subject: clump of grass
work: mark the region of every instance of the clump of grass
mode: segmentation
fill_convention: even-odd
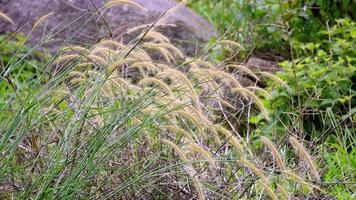
[[[14,110],[7,120],[1,123],[1,130],[6,130],[0,142],[0,151],[5,157],[5,161],[0,161],[5,170],[0,170],[1,183],[13,180],[21,186],[21,190],[10,193],[14,196],[40,198],[65,198],[70,199],[79,197],[98,198],[136,198],[151,194],[172,198],[182,194],[181,198],[219,198],[231,195],[229,191],[241,192],[246,199],[258,193],[252,191],[261,187],[249,187],[239,183],[250,181],[252,175],[246,172],[246,168],[260,179],[259,183],[271,199],[278,199],[269,182],[280,184],[279,178],[289,178],[285,161],[279,153],[278,148],[266,137],[261,139],[272,154],[279,169],[269,169],[270,177],[265,176],[267,165],[251,147],[251,141],[243,137],[235,123],[230,121],[229,117],[238,114],[240,107],[226,94],[232,91],[241,93],[243,97],[253,100],[267,121],[269,117],[267,110],[254,92],[270,97],[266,91],[256,86],[243,87],[235,75],[228,72],[228,68],[232,67],[259,80],[259,76],[245,67],[233,64],[221,66],[202,58],[188,58],[162,34],[156,31],[149,30],[139,45],[125,44],[107,38],[92,46],[70,46],[62,49],[48,67],[59,69],[43,84],[38,81],[36,87],[31,88],[34,92],[27,94],[25,100],[15,95],[11,101],[14,105]],[[129,1],[108,1],[106,8],[122,4]],[[219,43],[236,48],[242,47],[231,41],[222,41]],[[162,147],[162,143],[174,150],[174,154],[168,155]],[[154,60],[150,53],[159,53],[165,60]],[[20,167],[10,176],[13,161]],[[299,176],[294,181],[307,185],[305,181]],[[195,165],[197,156],[202,157],[204,161]],[[239,161],[245,168],[237,167],[235,160]],[[223,105],[218,107],[223,114],[216,112],[216,104]],[[176,154],[183,163],[177,164]],[[206,173],[207,168],[213,175]],[[44,21],[49,15],[39,20]],[[138,35],[138,40],[145,32]],[[176,138],[170,140],[161,138]],[[50,71],[51,68],[42,71]],[[188,189],[192,185],[194,189]],[[280,171],[284,172],[282,177]]]

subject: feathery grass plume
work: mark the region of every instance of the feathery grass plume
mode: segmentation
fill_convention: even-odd
[[[191,141],[195,141],[191,135],[192,134],[190,134],[186,131],[185,130],[174,125],[165,125],[167,126],[162,126],[162,128],[173,132],[176,134],[180,134],[184,136],[186,138]]]
[[[126,48],[126,45],[123,44],[113,40],[106,39],[101,41],[95,46],[98,47],[102,46],[107,47],[113,49],[113,50],[124,49]]]
[[[90,52],[91,51],[86,48],[79,46],[68,46],[70,47],[65,47],[60,50],[60,51],[65,52],[78,53],[85,54],[89,54]]]
[[[64,88],[60,89],[57,89],[53,91],[53,96],[60,98],[62,98],[66,96],[69,96],[70,94],[70,92],[69,92]]]
[[[81,84],[86,82],[88,79],[84,78],[74,78],[70,80],[69,83],[73,85]]]
[[[152,30],[151,30],[147,32],[145,36],[145,38],[147,38],[158,41],[162,43],[170,43],[170,41],[167,37],[160,33],[156,31]],[[139,36],[137,37],[140,38],[142,37],[144,33],[143,33]]]
[[[65,55],[58,57],[55,61],[56,65],[57,64],[64,62],[68,62],[74,60],[75,60],[82,57],[81,55],[75,54],[68,54],[70,55]]]
[[[123,88],[122,87],[126,89],[137,89],[139,88],[135,85],[129,83],[129,82],[122,78],[118,77],[110,77],[110,80],[114,82],[119,88]]]
[[[236,64],[229,64],[225,65],[226,70],[227,69],[232,68],[237,69],[241,71],[246,73],[247,74],[251,76],[256,80],[260,81],[260,80],[255,74],[255,73],[248,68],[242,65]]]
[[[239,160],[245,167],[247,167],[249,169],[257,176],[266,184],[268,184],[268,180],[267,179],[259,168],[257,168],[254,164],[247,160],[243,157]]]
[[[109,65],[108,64],[107,70],[110,74],[111,73],[113,72],[123,64],[127,62],[128,62],[129,59],[120,58],[114,61],[114,62]]]
[[[166,60],[166,61],[170,63],[172,59],[174,62],[174,56],[165,48],[156,43],[151,43],[147,42],[142,45],[145,48],[153,50],[156,50],[161,53]]]
[[[280,195],[278,196],[280,196],[282,200],[291,200],[290,195],[288,193],[281,185],[277,184],[277,190],[280,191]]]
[[[162,81],[156,78],[152,77],[150,78],[145,78],[138,82],[140,83],[137,84],[145,86],[146,85],[151,84],[153,83],[161,88],[167,95],[174,96],[171,90],[167,84],[166,84]]]
[[[14,21],[13,23],[12,19],[2,12],[0,12],[0,19],[2,19],[6,21],[12,23],[10,24],[14,24]]]
[[[206,135],[205,134],[203,125],[197,120],[195,116],[188,112],[183,110],[175,110],[177,111],[173,111],[172,114],[176,115],[177,118],[180,119],[180,117],[183,117],[188,120],[195,126],[196,126],[201,134],[206,138]]]
[[[263,71],[257,72],[260,74],[263,76],[264,76],[280,84],[288,90],[288,92],[291,92],[291,88],[281,79],[277,76],[271,73]]]
[[[191,94],[191,98],[193,101],[199,112],[201,112],[202,111],[199,99],[195,91],[193,86],[188,78],[181,72],[177,70],[169,68],[164,71],[157,74],[156,76],[161,77],[169,77],[173,76],[179,80],[183,82],[184,85],[188,87],[189,91]]]
[[[234,41],[228,40],[222,40],[218,42],[217,41],[216,45],[220,44],[225,45],[229,45],[229,46],[241,49],[245,50],[244,49],[244,47],[238,43]]]
[[[169,49],[181,58],[184,58],[184,55],[181,50],[180,50],[172,44],[170,43],[160,43],[161,46],[167,49]]]
[[[263,186],[264,189],[270,198],[270,199],[275,200],[279,200],[279,199],[275,193],[274,193],[272,189],[268,184],[269,183],[266,183],[262,180],[258,180],[258,183]]]
[[[201,112],[196,109],[191,105],[188,105],[182,108],[188,112],[191,112],[193,114],[198,118],[199,118],[202,123],[208,125],[212,125],[212,124]]]
[[[68,76],[70,77],[75,76],[85,78],[86,77],[84,73],[79,71],[72,71],[70,72],[69,72]]]
[[[231,104],[227,101],[219,97],[215,96],[210,96],[207,98],[212,99],[214,99],[221,103],[223,105],[230,108],[235,110],[237,108]]]
[[[92,55],[88,55],[88,58],[92,60],[91,61],[98,65],[107,66],[108,62],[103,58],[99,56],[91,54]]]
[[[242,88],[242,85],[238,82],[234,76],[226,72],[218,70],[207,70],[211,75],[217,77],[217,78],[226,79],[230,81],[233,85],[233,87]]]
[[[293,136],[290,136],[289,140],[292,145],[302,159],[305,160],[309,167],[311,172],[316,180],[319,181],[320,181],[320,177],[316,167],[313,161],[310,156],[307,152],[307,151],[303,146],[301,143],[299,143],[298,139]]]
[[[240,142],[237,138],[237,137],[233,135],[230,131],[224,128],[219,125],[214,125],[212,126],[216,131],[217,132],[223,134],[228,141],[228,143],[229,143],[234,147],[240,152],[243,153],[244,151],[242,146]]]
[[[137,59],[135,60],[139,60],[145,62],[153,63],[152,59],[151,58],[147,52],[145,50],[141,49],[136,49],[129,55],[135,58]]]
[[[78,63],[80,64],[75,65],[74,70],[80,70],[90,68],[92,68],[93,64],[92,62],[81,62],[83,63]]]
[[[272,97],[267,91],[259,87],[253,86],[250,86],[246,87],[246,88],[253,91],[256,91],[263,94],[266,98],[271,99]]]
[[[104,3],[104,8],[108,9],[118,5],[126,4],[140,9],[145,10],[145,8],[141,5],[131,0],[112,0],[108,1],[105,5]]]
[[[317,186],[307,182],[302,178],[296,174],[290,171],[284,171],[283,174],[287,177],[288,177],[292,180],[305,186],[311,191],[313,191],[313,189],[315,189],[321,191],[323,191]]]
[[[144,68],[148,70],[148,71],[152,73],[156,73],[160,71],[153,63],[148,62],[144,61],[145,62],[140,61],[138,62],[136,62],[130,65],[129,68],[135,68],[139,70],[140,72],[143,71]]]
[[[117,52],[116,51],[106,47],[95,47],[91,52],[92,55],[102,55],[104,59],[105,58],[108,59],[112,57],[113,56],[117,55]]]
[[[267,110],[264,106],[260,99],[252,92],[244,88],[233,88],[232,90],[237,92],[242,93],[251,98],[260,110],[265,119],[268,121],[270,120],[269,115]]]
[[[191,63],[189,64],[193,67],[199,68],[198,66],[206,67],[207,68],[212,70],[216,70],[216,67],[212,64],[209,62],[199,59],[194,59],[191,61],[186,61]]]
[[[272,141],[270,141],[267,137],[263,136],[262,135],[261,141],[262,139],[263,144],[270,150],[276,161],[276,162],[281,170],[283,171],[287,169],[286,168],[284,162],[284,161],[281,155],[275,146]]]
[[[35,23],[33,27],[33,29],[37,27],[39,25],[43,23],[44,23],[45,20],[49,17],[53,15],[53,12],[51,12],[39,18]]]
[[[162,139],[161,142],[172,148],[178,155],[182,161],[187,163],[187,171],[189,175],[193,178],[194,185],[197,192],[197,193],[199,200],[204,200],[205,198],[203,190],[200,182],[197,176],[197,173],[191,164],[190,164],[188,159],[184,153],[177,145],[170,141],[165,139]]]
[[[187,145],[188,148],[192,151],[198,153],[208,161],[213,167],[217,168],[217,166],[215,162],[215,161],[210,153],[202,147],[196,143],[194,142],[189,142]]]

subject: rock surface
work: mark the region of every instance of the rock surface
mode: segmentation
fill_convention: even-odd
[[[158,20],[160,15],[171,9],[159,22],[156,29],[169,37],[172,42],[178,46],[187,54],[193,56],[199,47],[210,38],[216,34],[213,27],[206,21],[188,8],[172,0],[134,0],[145,8],[144,10],[125,4],[113,7],[105,11],[102,7],[106,1],[102,0],[0,0],[0,11],[8,15],[16,23],[10,24],[0,20],[0,33],[12,32],[17,31],[28,34],[37,20],[48,13],[53,12],[53,14],[44,20],[44,23],[34,29],[29,39],[32,46],[37,45],[41,42],[46,41],[41,45],[53,54],[59,48],[69,44],[80,44],[95,43],[104,38],[115,38],[118,40],[126,42],[130,40],[133,34],[128,34],[127,31],[138,26],[152,23]],[[97,8],[101,11],[102,15],[98,14]],[[53,36],[47,39],[49,35]]]

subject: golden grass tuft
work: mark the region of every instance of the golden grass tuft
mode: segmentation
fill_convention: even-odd
[[[170,43],[170,41],[167,37],[160,33],[156,31],[151,30],[147,32],[145,36],[145,38],[152,39],[154,42],[155,40],[160,42],[161,43]],[[140,38],[144,35],[142,34],[139,36],[138,37]]]
[[[267,137],[263,136],[262,136],[261,140],[263,143],[271,152],[276,161],[276,162],[280,169],[284,171],[285,169],[286,171],[285,163],[284,165],[284,160],[279,152],[275,146],[272,141],[270,141]]]
[[[320,177],[316,166],[310,156],[307,152],[307,151],[303,146],[298,140],[298,139],[293,136],[290,136],[289,140],[292,145],[296,151],[297,151],[299,155],[308,165],[310,169],[311,174],[313,174],[314,178],[318,181],[320,181]]]
[[[247,89],[243,88],[233,88],[232,90],[243,94],[252,99],[259,109],[266,120],[268,121],[270,120],[268,111],[267,110],[264,106],[260,99],[252,92]]]
[[[244,158],[242,158],[238,161],[240,162],[246,167],[249,169],[257,176],[265,183],[267,183],[268,182],[266,177],[264,176],[263,172],[252,163]]]
[[[219,125],[214,125],[213,127],[217,133],[219,133],[223,134],[230,144],[234,147],[241,153],[245,152],[244,151],[243,148],[241,144],[241,141],[238,140],[236,136],[235,136],[228,130]]]
[[[189,120],[193,125],[197,127],[200,133],[205,137],[204,127],[203,126],[197,119],[197,117],[186,111],[182,110],[179,110],[171,112],[179,118],[180,117],[184,117],[184,118]]]
[[[162,81],[156,78],[152,77],[150,78],[145,78],[138,82],[140,83],[137,84],[145,86],[144,85],[152,84],[152,83],[160,87],[167,95],[174,96],[173,93],[167,84],[166,84]]]
[[[253,77],[254,79],[259,81],[260,80],[255,74],[255,73],[248,68],[242,65],[236,64],[227,64],[229,65],[225,65],[226,70],[227,69],[232,68],[237,69]]]
[[[188,78],[181,72],[177,70],[169,68],[168,68],[164,70],[164,71],[157,74],[158,77],[169,78],[173,76],[174,77],[182,82],[188,89],[191,95],[191,98],[199,112],[201,112],[201,107],[199,99],[195,91],[193,86]]]
[[[191,151],[196,152],[198,153],[208,161],[213,167],[217,168],[217,166],[215,162],[215,161],[210,153],[202,147],[196,143],[192,142],[191,142],[187,144],[187,146]]]

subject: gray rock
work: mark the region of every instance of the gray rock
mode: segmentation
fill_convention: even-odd
[[[102,0],[0,0],[0,10],[9,16],[16,24],[10,24],[0,20],[0,33],[19,31],[27,35],[31,30],[34,24],[40,17],[52,12],[54,13],[46,19],[44,24],[35,28],[31,34],[28,42],[33,46],[39,44],[39,41],[45,41],[40,48],[47,48],[52,54],[61,47],[70,44],[85,44],[96,43],[102,39],[111,37],[124,42],[129,41],[134,33],[128,34],[127,31],[134,27],[155,22],[166,10],[174,7],[173,11],[163,17],[159,22],[156,28],[170,38],[172,42],[182,49],[185,53],[192,56],[203,43],[216,34],[212,25],[186,7],[178,4],[172,0],[136,0],[136,2],[142,5],[146,10],[139,9],[132,6],[126,5],[115,6],[102,14],[102,18],[98,13],[95,7],[101,8],[106,1]],[[49,40],[45,39],[48,35],[52,35]]]

